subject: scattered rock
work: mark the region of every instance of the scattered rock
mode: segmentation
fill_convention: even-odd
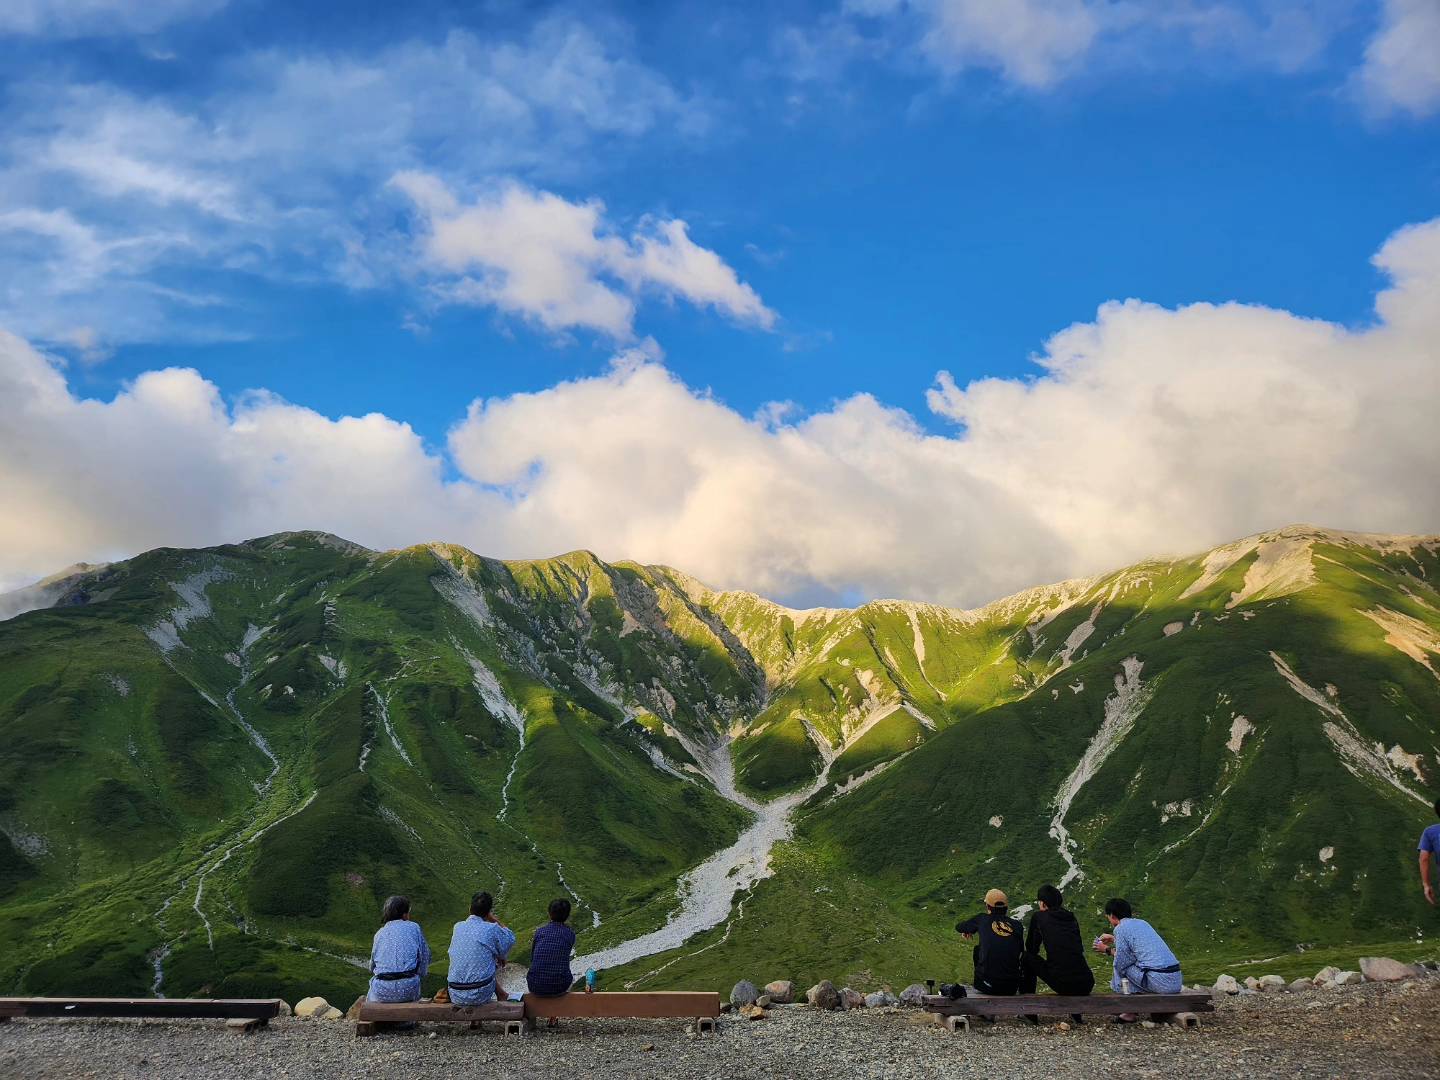
[[[1414,977],[1418,972],[1414,966],[1383,957],[1361,957],[1359,961],[1360,970],[1364,979],[1371,982],[1382,982],[1401,981]]]
[[[364,1004],[367,995],[361,994],[352,1004],[345,1014],[345,1018],[351,1020],[358,1020],[360,1007]]]
[[[814,1007],[831,1010],[841,1007],[841,995],[830,980],[822,980],[807,992],[807,1003]]]
[[[769,1009],[773,1003],[773,998],[767,994],[761,994],[755,1001],[756,1005],[763,1009]]]
[[[920,1006],[927,993],[926,987],[921,983],[912,983],[903,990],[900,995],[901,1004],[913,1006]]]
[[[1253,976],[1249,976],[1244,981],[1244,987],[1252,991],[1258,990],[1259,984],[1259,980]]]
[[[730,994],[730,1002],[735,1006],[753,1005],[760,993],[754,984],[748,980],[741,980],[734,985]]]
[[[1140,1024],[1141,1028],[1153,1029],[1158,1026],[1156,1022],[1149,1020],[1143,1020]]]
[[[644,1052],[651,1052],[655,1050],[655,1045],[652,1043],[644,1043],[640,1049]]]
[[[1354,971],[1343,971],[1335,976],[1334,983],[1339,986],[1360,984],[1364,981],[1364,977],[1360,972]]]
[[[733,1007],[728,1001],[726,1002],[722,1002],[720,1006],[720,1010],[722,1014],[726,1014],[732,1011]]]
[[[1316,986],[1321,986],[1333,983],[1336,976],[1340,974],[1340,969],[1333,966],[1328,966],[1321,969],[1312,979],[1312,984]]]
[[[332,1006],[327,1008],[323,1013],[318,1014],[313,1018],[327,1021],[342,1020],[345,1018],[345,1014],[337,1008]]]
[[[794,1000],[794,983],[788,980],[777,980],[766,984],[764,990],[774,1004],[791,1004]]]
[[[738,1014],[742,1017],[748,1020],[755,1020],[764,1019],[766,1015],[765,1010],[756,1004],[751,1003],[738,1006]]]
[[[1288,988],[1290,992],[1295,993],[1311,989],[1313,985],[1310,979],[1300,978],[1291,982]]]
[[[866,1007],[865,996],[860,992],[849,987],[845,987],[840,991],[841,1003],[845,1009],[857,1009]]]
[[[1271,974],[1262,977],[1258,980],[1257,989],[1266,992],[1281,992],[1285,990],[1287,986],[1286,982],[1282,976]]]
[[[865,996],[865,1005],[869,1008],[876,1008],[899,1005],[899,999],[887,990],[879,990]]]
[[[1222,974],[1217,979],[1214,985],[1214,990],[1232,995],[1238,993],[1240,988],[1239,984],[1233,976],[1226,974]]]
[[[282,1017],[289,1017],[293,1015],[293,1009],[288,1003],[281,999],[280,1004],[279,1015]],[[361,999],[363,1001],[363,994]]]
[[[295,1004],[294,1014],[301,1018],[312,1019],[321,1018],[331,1007],[325,998],[317,996],[303,998]]]
[[[1071,1025],[1067,1022],[1062,1021],[1056,1025],[1056,1030],[1062,1032],[1071,1030]]]

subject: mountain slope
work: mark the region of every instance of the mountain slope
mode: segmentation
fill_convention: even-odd
[[[1128,895],[1192,954],[1397,938],[1426,918],[1410,854],[1440,760],[1440,541],[1289,527],[1184,559],[1152,561],[1099,577],[1030,590],[971,612],[885,600],[850,610],[793,611],[747,593],[713,591],[671,568],[605,563],[587,553],[505,564],[444,544],[379,554],[320,533],[285,534],[203,551],[158,550],[112,566],[73,569],[26,602],[51,604],[0,623],[0,941],[7,945],[0,980],[24,991],[218,993],[355,988],[380,899],[407,891],[442,953],[445,927],[475,888],[492,888],[520,928],[555,894],[571,894],[587,954],[639,937],[671,917],[677,877],[713,855],[722,862],[696,882],[759,881],[732,917],[674,950],[627,963],[614,977],[648,986],[737,975],[763,954],[801,978],[847,972],[856,982],[952,971],[964,961],[950,926],[993,883],[1025,896],[1043,880],[1063,881],[1081,910],[1113,893]],[[793,804],[795,836],[773,852],[772,874],[727,871],[721,851],[738,836],[785,837]],[[864,933],[848,941],[833,926],[863,911]]]

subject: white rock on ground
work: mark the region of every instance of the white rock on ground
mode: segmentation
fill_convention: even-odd
[[[1333,983],[1335,979],[1340,973],[1340,969],[1333,966],[1327,966],[1323,968],[1313,977],[1312,982],[1314,986],[1321,986]]]
[[[1291,982],[1288,988],[1291,993],[1301,992],[1313,988],[1311,980],[1304,978],[1300,978]]]
[[[1286,981],[1282,976],[1271,974],[1263,976],[1259,979],[1257,988],[1264,992],[1281,992],[1287,989],[1287,985]]]
[[[1254,991],[1259,989],[1259,981],[1255,976],[1250,976],[1245,979],[1243,984],[1245,988]]]
[[[322,1018],[331,1007],[326,999],[317,995],[299,1000],[294,1007],[294,1014],[299,1017],[310,1019]]]
[[[899,999],[887,990],[881,990],[865,995],[865,1003],[868,1008],[876,1008],[899,1005]]]
[[[841,1007],[841,998],[839,992],[830,980],[823,980],[807,991],[807,1003],[812,1006],[823,1009],[832,1010]]]
[[[1239,984],[1233,976],[1226,974],[1222,974],[1217,979],[1214,985],[1214,989],[1221,992],[1232,995],[1237,994],[1240,988]]]
[[[1361,957],[1359,961],[1360,970],[1364,979],[1371,982],[1402,981],[1413,977],[1419,973],[1414,966],[1384,957]]]
[[[1365,980],[1359,971],[1343,971],[1335,976],[1334,983],[1339,986],[1360,984]]]

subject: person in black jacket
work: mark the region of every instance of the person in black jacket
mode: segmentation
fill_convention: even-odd
[[[991,889],[985,896],[986,912],[956,924],[956,930],[968,939],[978,936],[978,942],[973,951],[975,974],[973,983],[980,993],[993,995],[1015,995],[1019,990],[1022,975],[1023,925],[1008,915],[1008,899],[1000,889]]]
[[[1021,960],[1023,972],[1021,993],[1035,993],[1037,978],[1044,981],[1055,993],[1063,995],[1090,995],[1096,979],[1087,962],[1077,919],[1063,904],[1063,895],[1054,885],[1044,885],[1037,891],[1037,911],[1030,919],[1024,955]],[[1043,945],[1045,956],[1039,955]]]

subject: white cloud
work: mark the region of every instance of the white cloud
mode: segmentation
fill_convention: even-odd
[[[1101,570],[1159,553],[1182,554],[1293,520],[1375,531],[1440,531],[1440,428],[1440,223],[1440,219],[1398,231],[1374,258],[1392,283],[1377,299],[1375,324],[1354,329],[1257,306],[1197,304],[1171,310],[1135,301],[1115,302],[1048,341],[1038,377],[956,384],[943,375],[930,395],[933,409],[963,426],[953,435],[928,434],[904,413],[862,394],[805,419],[778,405],[747,418],[632,350],[605,375],[470,405],[442,452],[429,451],[407,424],[379,415],[334,420],[260,393],[227,408],[214,387],[192,370],[151,371],[110,402],[78,400],[57,369],[14,337],[0,340],[0,580],[166,544],[214,543],[290,528],[323,528],[377,547],[444,538],[496,556],[537,556],[585,546],[607,557],[670,563],[711,582],[795,598],[888,594],[972,605],[1023,586]]]
[[[1076,59],[1086,53],[1100,30],[1100,18],[1084,0],[940,0],[925,5],[930,22],[921,47],[942,70],[954,71],[971,66],[997,67],[1008,80],[1027,87],[1044,87],[1056,82]]]
[[[29,35],[62,38],[89,36],[110,36],[134,33],[150,33],[176,22],[208,16],[225,7],[227,0],[7,0],[0,8],[0,34]]]
[[[633,56],[624,37],[554,18],[536,24],[521,40],[509,41],[454,31],[436,40],[406,40],[367,53],[266,52],[222,59],[208,97],[149,96],[107,84],[55,83],[38,76],[14,87],[0,139],[0,215],[30,221],[31,247],[23,258],[0,247],[0,323],[33,339],[59,345],[72,325],[91,325],[113,342],[231,337],[244,331],[244,315],[186,302],[193,271],[237,270],[283,280],[332,278],[357,287],[393,284],[405,239],[394,235],[394,207],[385,185],[395,172],[423,167],[453,183],[503,177],[593,180],[610,142],[634,139],[662,125],[667,132],[695,133],[708,122],[703,108]],[[83,233],[104,258],[72,242]],[[60,214],[75,226],[59,235]],[[47,237],[36,273],[35,249]]]
[[[1363,65],[1357,74],[1358,87],[1371,106],[1381,112],[1404,111],[1417,116],[1427,116],[1440,109],[1440,4],[1433,0],[1384,0],[1381,25],[1366,47]]]
[[[452,302],[487,304],[531,319],[550,331],[591,328],[623,341],[634,337],[635,296],[651,291],[716,309],[739,321],[771,328],[776,316],[716,253],[693,243],[682,220],[647,221],[627,240],[606,221],[604,205],[597,200],[574,204],[554,194],[512,183],[463,205],[437,177],[412,171],[397,174],[392,183],[410,197],[423,218],[422,263],[443,275],[436,287],[439,297]]]

